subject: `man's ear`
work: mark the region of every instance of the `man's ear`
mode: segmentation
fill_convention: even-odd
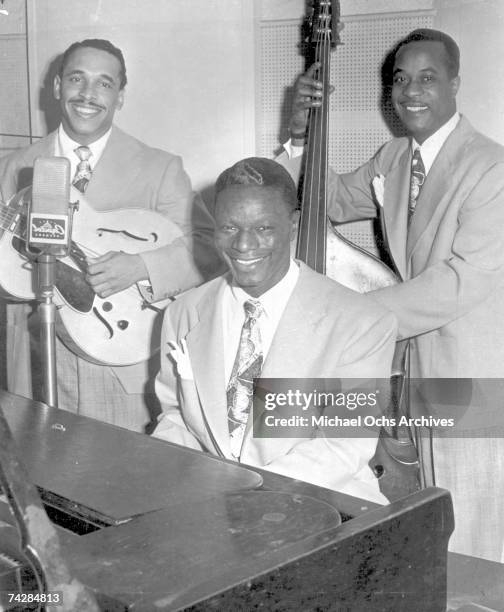
[[[290,237],[291,241],[297,239],[298,230],[300,215],[300,211],[298,210],[294,210],[291,214],[291,235]]]
[[[61,96],[61,79],[59,75],[56,75],[53,82],[53,93],[54,97],[56,100],[60,100]]]
[[[124,89],[121,89],[119,92],[117,101],[116,106],[116,110],[120,110],[122,107],[124,103],[124,99],[125,91]]]
[[[455,97],[457,95],[460,85],[460,76],[457,75],[457,76],[452,79],[451,81],[451,85],[453,97]]]

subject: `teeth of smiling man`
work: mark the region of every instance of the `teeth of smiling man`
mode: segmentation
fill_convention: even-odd
[[[99,109],[92,107],[94,108],[80,106],[78,105],[74,105],[74,109],[81,114],[86,115],[93,115],[98,113]]]
[[[260,261],[264,258],[263,257],[259,257],[261,258],[258,258],[250,260],[236,259],[235,261],[240,264],[243,265],[251,265]]]
[[[428,107],[426,106],[406,106],[406,109],[411,112],[418,112],[422,111],[427,110]]]

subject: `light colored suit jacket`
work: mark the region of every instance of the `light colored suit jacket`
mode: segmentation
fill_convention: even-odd
[[[385,176],[384,204],[380,217],[390,252],[403,279],[409,282],[374,292],[373,296],[397,315],[400,338],[412,338],[411,375],[421,377],[504,377],[504,148],[475,131],[463,116],[437,156],[421,191],[410,227],[407,232],[407,208],[411,155],[408,138],[395,139],[386,144],[374,158],[355,172],[345,175],[332,175],[329,216],[337,221],[376,216],[378,209],[371,191],[371,181],[378,173]]]
[[[114,126],[101,157],[93,170],[92,178],[86,191],[86,200],[95,209],[101,211],[133,207],[150,209],[166,216],[179,227],[184,235],[169,245],[141,254],[149,272],[152,289],[152,301],[177,294],[210,278],[222,270],[222,264],[213,246],[213,222],[201,199],[192,190],[190,180],[183,168],[181,158],[166,152],[149,147]],[[54,156],[57,132],[53,132],[28,148],[20,150],[0,159],[0,188],[2,197],[5,202],[15,193],[32,182],[33,164],[36,157]],[[156,355],[151,361],[113,369],[127,393],[142,393],[146,382],[158,369],[158,359]],[[28,330],[23,322],[26,318],[27,309],[20,306],[10,316],[10,326],[16,328],[15,344],[27,343]],[[29,380],[30,367],[27,363],[25,376],[16,375],[17,381]],[[32,395],[29,389],[10,389],[23,395]],[[9,354],[20,353],[19,348],[10,346]]]
[[[300,276],[276,331],[262,371],[263,378],[389,378],[396,331],[395,317],[367,297],[352,292],[301,264]],[[221,296],[228,281],[227,277],[221,277],[181,296],[166,310],[162,338],[161,371],[156,382],[156,388],[164,414],[154,433],[158,437],[230,458],[225,386]],[[241,459],[244,463],[257,466],[333,489],[382,503],[387,500],[379,493],[378,483],[367,464],[376,447],[376,438],[349,439],[317,437],[317,430],[312,431],[313,438],[253,438],[250,418],[243,442]],[[166,342],[180,343],[185,337],[195,380],[181,380],[168,353],[170,349]]]

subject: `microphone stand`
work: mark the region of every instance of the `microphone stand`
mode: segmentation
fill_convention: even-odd
[[[39,303],[38,309],[40,320],[40,338],[42,357],[43,381],[43,393],[45,403],[52,407],[58,407],[57,386],[56,349],[56,336],[55,332],[56,308],[53,300],[56,277],[56,256],[51,253],[42,252],[37,258],[37,299]]]
[[[43,394],[44,402],[52,407],[58,408],[56,349],[56,314],[57,308],[53,301],[57,267],[57,256],[50,249],[46,251],[42,250],[36,257],[37,279],[37,285],[36,298],[39,303],[38,308],[40,327],[41,358],[43,373]],[[59,256],[67,256],[70,249],[74,211],[78,209],[78,201],[69,203],[68,214],[69,218],[68,225],[69,237],[67,246]]]

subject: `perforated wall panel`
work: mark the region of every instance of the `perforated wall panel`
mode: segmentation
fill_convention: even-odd
[[[397,41],[413,29],[420,27],[432,27],[432,16],[428,14],[406,15],[374,15],[364,18],[346,20],[341,36],[343,44],[338,47],[331,58],[331,81],[336,88],[331,97],[330,114],[329,163],[339,172],[351,171],[369,158],[391,135],[399,126],[388,104],[382,104],[381,65],[386,55]],[[300,25],[297,21],[263,23],[261,27],[260,108],[258,126],[258,154],[269,157],[279,150],[279,143],[288,138],[287,129],[291,105],[292,88],[297,76],[304,68],[304,60],[299,50],[300,36]],[[371,221],[344,224],[338,228],[350,240],[377,255],[378,251]]]

